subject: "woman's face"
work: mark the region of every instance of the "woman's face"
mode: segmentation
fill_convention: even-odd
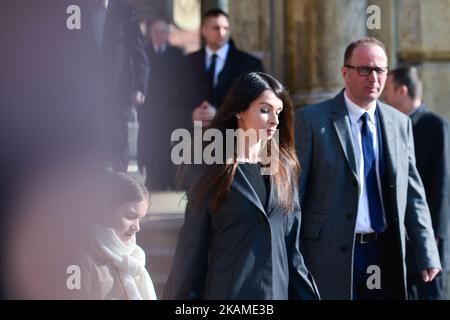
[[[239,128],[244,130],[245,132],[250,129],[256,130],[256,133],[258,141],[265,137],[260,135],[260,130],[266,133],[266,138],[269,139],[273,136],[279,123],[279,116],[283,108],[283,102],[270,90],[266,90],[255,100],[250,105],[248,109],[238,114],[238,119]]]
[[[140,222],[145,216],[147,212],[148,208],[148,202],[144,200],[139,202],[129,202],[124,204],[116,209],[114,213],[114,218],[112,226],[118,236],[124,243],[128,245],[131,241],[136,232],[140,231]]]

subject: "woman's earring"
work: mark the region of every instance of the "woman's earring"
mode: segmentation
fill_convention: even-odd
[[[241,119],[241,115],[239,114],[238,114],[235,116],[239,119]]]

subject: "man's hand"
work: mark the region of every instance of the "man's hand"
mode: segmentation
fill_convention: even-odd
[[[422,270],[421,272],[423,281],[426,282],[431,282],[441,270],[437,268],[428,268],[430,269]]]
[[[217,112],[216,108],[211,105],[210,103],[205,100],[198,106],[193,110],[192,115],[192,121],[202,121],[202,126],[205,127],[209,126],[209,125],[216,114]]]
[[[141,105],[145,102],[145,98],[144,94],[140,91],[134,91],[131,96],[131,100],[132,104],[137,106]]]

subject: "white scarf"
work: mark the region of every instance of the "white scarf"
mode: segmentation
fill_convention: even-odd
[[[120,279],[124,286],[127,295],[130,300],[157,300],[155,290],[151,279],[145,267],[145,252],[136,243],[135,235],[134,234],[129,245],[126,245],[117,235],[114,229],[97,225],[93,225],[93,239],[95,244],[104,255],[111,259],[114,266],[118,268]]]

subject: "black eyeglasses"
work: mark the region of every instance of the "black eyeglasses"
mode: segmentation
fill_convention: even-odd
[[[360,66],[354,66],[346,64],[346,65],[343,66],[348,68],[355,69],[356,69],[359,75],[362,76],[369,76],[374,70],[378,76],[387,74],[389,68],[387,67],[380,67]]]

